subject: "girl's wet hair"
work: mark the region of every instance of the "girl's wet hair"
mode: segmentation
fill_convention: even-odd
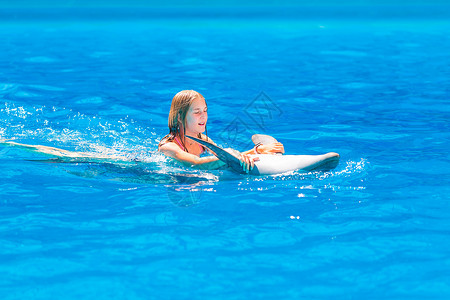
[[[199,98],[204,100],[204,97],[199,93],[193,90],[182,90],[173,97],[169,114],[168,120],[169,134],[164,137],[160,142],[158,147],[159,147],[168,142],[172,142],[177,135],[183,144],[184,150],[188,152],[184,142],[185,136],[185,122],[187,113],[191,105],[194,100]],[[197,136],[201,139],[201,133]],[[207,136],[206,126],[205,128],[205,133]],[[183,132],[181,135],[181,128],[183,128]]]

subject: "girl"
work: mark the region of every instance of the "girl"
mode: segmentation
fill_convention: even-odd
[[[207,151],[203,146],[188,138],[187,135],[194,136],[212,142],[207,136],[206,126],[208,117],[207,106],[204,97],[198,92],[191,90],[182,90],[173,97],[168,119],[169,133],[160,142],[158,148],[162,153],[179,161],[188,164],[210,169],[224,165],[214,156],[209,156],[201,157]],[[240,154],[241,164],[247,173],[254,167],[254,162],[259,159],[251,154],[267,154],[284,153],[284,147],[280,142],[266,145],[259,145],[252,149]]]

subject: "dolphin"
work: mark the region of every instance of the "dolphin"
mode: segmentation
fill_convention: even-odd
[[[248,173],[252,175],[273,175],[293,171],[307,171],[330,170],[334,168],[338,165],[340,157],[338,153],[332,152],[320,155],[283,155],[261,154],[256,155],[259,159],[255,164],[254,168]],[[189,138],[197,142],[212,151],[214,155],[222,161],[233,171],[240,174],[245,174],[242,168],[240,159],[234,151],[228,151],[208,141],[191,136],[186,136]],[[261,142],[261,138],[265,141],[273,142],[275,139],[269,136],[261,135],[256,135],[261,137],[251,138],[255,142]]]

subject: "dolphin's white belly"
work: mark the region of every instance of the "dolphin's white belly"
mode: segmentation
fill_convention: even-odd
[[[307,171],[321,169],[323,168],[328,169],[334,168],[338,164],[339,156],[337,153],[331,152],[323,155],[274,155],[264,154],[258,155],[259,161],[255,161],[255,168],[249,173],[255,175],[270,175],[283,173],[291,171],[300,170]]]

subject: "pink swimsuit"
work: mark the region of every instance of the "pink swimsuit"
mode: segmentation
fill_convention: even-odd
[[[190,153],[187,151],[187,147],[186,149],[181,142],[178,138],[179,137],[175,137],[174,140],[174,141],[182,150],[187,152]],[[202,146],[201,145],[202,149],[202,153],[200,155],[204,153],[207,150]]]

